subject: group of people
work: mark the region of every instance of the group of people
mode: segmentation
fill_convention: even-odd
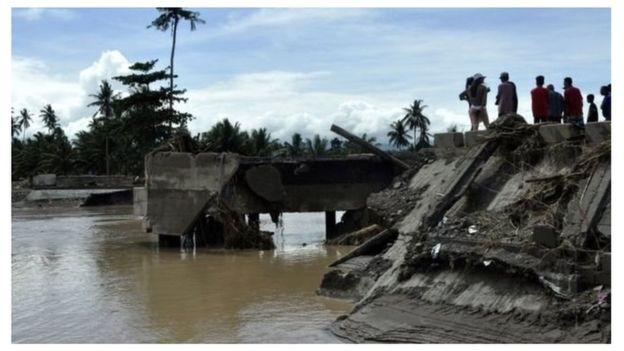
[[[580,90],[574,86],[572,78],[568,77],[564,79],[563,95],[555,90],[554,86],[550,84],[544,87],[545,79],[542,75],[535,77],[536,87],[531,90],[532,111],[535,124],[545,122],[583,124],[583,98]],[[477,130],[481,121],[487,129],[489,125],[489,119],[487,111],[487,96],[490,90],[484,83],[486,77],[479,73],[467,78],[465,89],[459,96],[460,100],[468,101],[471,130]],[[502,72],[499,77],[501,82],[498,87],[495,103],[498,107],[498,117],[517,113],[518,105],[518,98],[516,86],[510,79],[508,72]],[[600,93],[603,97],[601,108],[603,119],[611,121],[611,84],[600,87]],[[586,98],[589,105],[587,117],[587,122],[597,122],[599,118],[598,109],[594,102],[595,96],[590,93]]]

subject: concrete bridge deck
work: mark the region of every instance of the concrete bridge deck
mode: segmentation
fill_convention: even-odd
[[[143,216],[146,231],[161,235],[181,235],[188,231],[191,223],[204,210],[208,201],[217,194],[229,208],[239,213],[255,216],[260,213],[303,212],[326,212],[328,221],[335,221],[334,211],[362,209],[366,207],[366,200],[369,194],[387,187],[395,175],[394,168],[376,156],[365,154],[342,157],[294,158],[268,158],[246,157],[235,154],[160,152],[146,156],[146,187],[135,189],[135,213]]]

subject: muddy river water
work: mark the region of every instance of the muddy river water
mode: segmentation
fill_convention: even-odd
[[[203,343],[322,343],[341,342],[328,331],[328,326],[336,317],[349,311],[353,305],[346,301],[317,296],[315,292],[329,263],[349,251],[350,247],[326,247],[322,245],[324,226],[324,214],[289,214],[284,216],[284,231],[275,233],[276,251],[230,251],[204,249],[183,253],[176,249],[159,248],[154,236],[142,232],[140,222],[132,216],[130,207],[88,208],[12,209],[12,338],[15,343],[140,343],[180,342]],[[276,230],[267,217],[261,217],[263,229]]]

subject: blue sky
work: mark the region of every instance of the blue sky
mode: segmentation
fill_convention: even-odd
[[[225,117],[238,121],[246,128],[268,127],[274,137],[287,138],[296,130],[309,137],[314,133],[330,136],[329,126],[336,123],[356,133],[374,135],[384,144],[389,123],[402,116],[401,109],[417,98],[425,100],[433,131],[442,131],[454,123],[467,130],[469,125],[465,103],[456,98],[467,76],[479,72],[487,76],[486,83],[495,89],[500,71],[508,71],[519,89],[521,114],[530,117],[529,93],[536,75],[542,74],[560,90],[564,76],[572,76],[584,94],[598,92],[600,86],[611,81],[610,9],[242,9],[197,9],[206,23],[192,33],[184,23],[179,34],[176,59],[177,84],[188,89],[189,102],[179,107],[197,116],[190,126],[193,132],[205,131],[216,121]],[[38,111],[44,103],[51,103],[59,112],[63,126],[72,134],[85,127],[94,111],[85,106],[100,80],[126,72],[129,63],[159,58],[162,68],[168,65],[170,34],[145,28],[157,14],[156,9],[12,9],[12,39],[13,107]],[[492,93],[488,108],[491,116],[497,116]],[[42,127],[37,121],[31,133]]]

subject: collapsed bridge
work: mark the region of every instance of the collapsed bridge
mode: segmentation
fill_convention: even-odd
[[[234,212],[247,215],[253,221],[261,213],[304,212],[326,212],[326,235],[331,236],[335,226],[335,211],[358,210],[366,207],[366,200],[369,195],[387,187],[395,175],[395,170],[378,156],[365,154],[338,157],[296,158],[283,158],[275,159],[243,156],[231,153],[204,153],[158,152],[147,156],[145,169],[146,179],[144,188],[135,188],[135,212],[143,217],[145,230],[158,235],[163,240],[168,240],[163,236],[181,236],[190,230],[196,218],[204,212],[208,203],[216,195]]]
[[[357,210],[364,214],[368,196],[387,187],[396,175],[409,168],[407,164],[356,136],[333,124],[331,130],[371,153],[340,156],[274,157],[251,157],[228,153],[153,152],[145,156],[145,187],[134,189],[134,206],[135,214],[142,217],[145,231],[157,234],[160,242],[168,246],[179,243],[176,237],[185,236],[201,224],[199,220],[216,203],[231,213],[246,215],[250,226],[259,232],[259,213],[269,213],[275,223],[281,212],[325,212],[326,228],[326,237],[330,239],[337,234],[335,211]],[[367,220],[361,217],[360,222]]]

